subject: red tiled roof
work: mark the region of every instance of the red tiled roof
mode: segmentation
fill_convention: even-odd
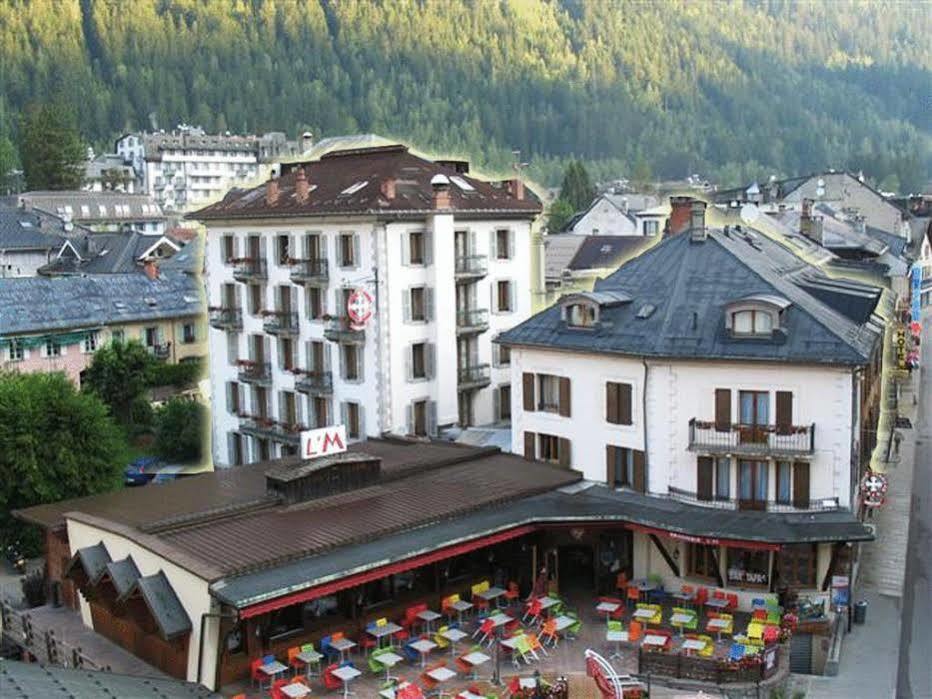
[[[326,154],[316,161],[283,165],[282,175],[278,179],[278,196],[274,203],[267,203],[265,184],[250,190],[234,189],[222,200],[189,215],[196,220],[310,216],[339,214],[398,215],[432,210],[432,178],[440,174],[452,179],[449,189],[451,209],[455,212],[485,212],[531,219],[542,211],[540,200],[526,186],[520,199],[506,188],[459,173],[448,166],[415,156],[403,145],[337,151]],[[305,202],[299,201],[295,191],[297,170],[304,168],[310,191]],[[390,198],[391,187],[388,182],[394,182],[394,196]]]

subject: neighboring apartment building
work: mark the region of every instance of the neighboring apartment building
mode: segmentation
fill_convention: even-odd
[[[152,279],[141,273],[133,273],[45,278],[0,279],[0,369],[28,372],[64,372],[77,384],[97,348],[112,340],[142,342],[157,358],[174,363],[206,356],[206,326],[200,285],[195,275],[180,271],[171,271]]]
[[[667,590],[692,581],[737,592],[746,605],[755,594],[787,587],[824,598],[832,574],[849,574],[853,553],[843,537],[858,538],[859,480],[869,463],[875,443],[879,405],[883,327],[873,313],[883,291],[864,284],[829,278],[765,235],[705,228],[705,203],[693,202],[690,226],[622,266],[588,293],[576,293],[497,338],[511,352],[513,451],[583,472],[585,479],[609,485],[618,506],[653,522],[635,529],[625,548],[621,567],[638,578],[653,572],[664,577]]]
[[[37,276],[39,270],[55,258],[62,246],[66,236],[76,233],[74,226],[55,216],[36,211],[27,211],[14,207],[0,204],[0,278]]]
[[[123,157],[117,154],[102,154],[87,162],[85,169],[83,189],[92,192],[117,191],[134,194],[137,187],[136,172],[133,166],[124,162]]]
[[[81,225],[95,232],[127,232],[134,231],[147,235],[162,235],[165,231],[167,218],[158,204],[150,197],[144,194],[132,194],[115,191],[100,192],[75,190],[71,191],[35,191],[22,193],[16,196],[17,205],[26,210],[36,210],[57,216],[66,221]]]
[[[542,207],[518,179],[495,184],[469,177],[467,163],[424,160],[400,145],[330,152],[314,162],[284,165],[282,175],[253,190],[235,191],[219,202],[190,216],[207,225],[206,274],[210,319],[214,461],[222,465],[261,460],[295,452],[301,429],[343,422],[352,440],[392,433],[434,436],[445,426],[484,424],[508,419],[510,376],[507,353],[492,347],[491,338],[530,315],[531,225]]]
[[[289,141],[283,133],[271,132],[260,136],[252,135],[208,134],[198,127],[181,126],[172,132],[126,134],[115,142],[115,151],[124,161],[132,165],[141,181],[143,190],[152,197],[167,211],[189,211],[219,199],[233,186],[244,184],[262,177],[267,173],[262,164],[274,162],[299,154],[311,146],[311,137],[309,133],[304,134],[299,142]]]

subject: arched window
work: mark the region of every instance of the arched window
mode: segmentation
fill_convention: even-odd
[[[593,304],[581,303],[567,305],[566,316],[567,324],[572,327],[593,327],[597,320],[597,315],[596,308]]]
[[[774,325],[772,312],[767,310],[757,309],[748,309],[734,312],[733,311],[731,326],[733,334],[738,335],[771,335]]]

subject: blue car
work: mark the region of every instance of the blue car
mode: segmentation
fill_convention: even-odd
[[[125,484],[128,486],[139,486],[148,484],[154,478],[161,468],[166,465],[162,460],[154,456],[144,456],[136,459],[126,466],[124,471],[125,477]]]

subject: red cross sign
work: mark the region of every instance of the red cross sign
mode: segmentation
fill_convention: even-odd
[[[355,289],[347,300],[347,312],[352,329],[357,330],[364,329],[374,312],[374,302],[372,297],[365,289]]]

